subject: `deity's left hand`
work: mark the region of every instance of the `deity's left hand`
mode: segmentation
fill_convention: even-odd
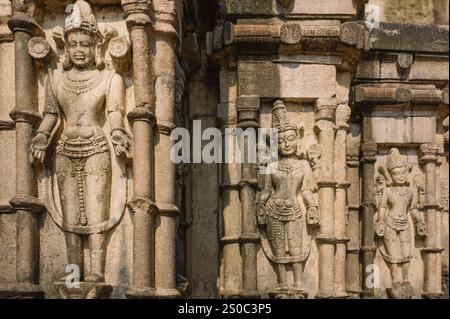
[[[307,211],[307,223],[308,225],[317,226],[319,225],[319,217],[318,208],[316,207],[309,207]]]
[[[120,129],[115,129],[111,134],[112,138],[112,142],[114,147],[115,154],[118,156],[124,156],[128,158],[131,158],[130,150],[131,146],[131,139],[126,132]]]
[[[420,236],[427,236],[427,229],[426,225],[424,221],[418,221],[416,224],[417,235]]]

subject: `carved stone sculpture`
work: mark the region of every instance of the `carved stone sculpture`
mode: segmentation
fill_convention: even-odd
[[[257,198],[257,216],[262,235],[262,246],[267,256],[276,266],[278,274],[278,288],[270,294],[273,298],[304,298],[308,295],[302,288],[302,279],[303,263],[309,255],[310,248],[305,230],[305,220],[307,225],[318,225],[319,221],[318,214],[318,208],[313,196],[312,187],[312,172],[309,162],[298,157],[298,151],[299,133],[296,125],[291,124],[287,116],[286,107],[282,101],[276,101],[273,110],[273,127],[278,129],[278,139],[279,155],[278,166],[271,175],[265,175],[263,187]],[[286,265],[292,265],[294,276],[294,282],[292,286],[288,286],[286,275]],[[301,204],[298,197],[300,193],[303,200]]]
[[[64,70],[50,70],[45,80],[45,101],[44,118],[30,147],[31,161],[54,164],[50,169],[50,174],[45,174],[47,196],[46,201],[50,215],[65,230],[68,264],[78,264],[81,273],[80,280],[88,282],[104,282],[106,246],[106,232],[118,222],[124,209],[125,199],[122,192],[115,188],[123,188],[124,178],[120,159],[129,156],[130,139],[124,128],[125,98],[125,90],[122,78],[113,71],[104,69],[101,46],[102,38],[90,5],[83,0],[79,0],[74,4],[72,12],[66,20],[64,30],[65,54],[63,64]],[[83,238],[89,238],[91,269],[89,275],[83,276]],[[57,140],[54,162],[45,159],[52,155],[51,147],[53,140]],[[111,200],[111,190],[119,197]]]
[[[409,270],[410,262],[413,256],[414,240],[414,229],[410,222],[414,222],[416,230],[417,236],[426,236],[426,225],[423,217],[419,209],[420,191],[420,187],[415,188],[410,185],[409,178],[411,167],[400,153],[398,149],[392,148],[387,157],[386,171],[382,166],[379,169],[380,176],[376,177],[376,184],[375,188],[377,211],[375,218],[375,231],[377,236],[381,241],[379,249],[382,256],[385,261],[389,266],[392,280],[392,288],[387,289],[388,296],[391,298],[412,298],[412,289],[409,282]]]

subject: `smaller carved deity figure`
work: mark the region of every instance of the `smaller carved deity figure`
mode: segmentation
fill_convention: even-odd
[[[278,129],[278,148],[279,154],[278,167],[273,170],[271,175],[263,175],[263,186],[257,197],[257,215],[262,237],[262,246],[267,257],[276,265],[278,276],[278,287],[271,296],[275,298],[305,298],[307,294],[302,288],[302,281],[303,263],[309,255],[310,248],[308,244],[304,230],[305,218],[308,225],[319,225],[318,208],[312,190],[312,172],[309,162],[298,157],[299,143],[299,133],[296,125],[290,123],[283,100],[274,103],[273,114],[273,127]],[[293,288],[288,286],[286,274],[286,265],[292,265],[294,276]],[[302,203],[298,198],[301,193]]]
[[[410,186],[409,177],[411,167],[407,162],[405,157],[401,155],[398,149],[392,148],[387,157],[387,171],[382,167],[379,168],[380,176],[376,177],[377,184],[375,187],[377,210],[375,218],[375,230],[376,234],[381,241],[380,248],[380,252],[390,269],[392,281],[392,287],[387,290],[388,294],[390,298],[411,298],[412,294],[412,289],[409,283],[409,272],[410,262],[413,256],[414,238],[414,229],[410,222],[414,222],[416,230],[417,236],[426,236],[426,227],[423,216],[419,209],[419,194],[418,189]]]
[[[49,213],[65,232],[68,259],[68,263],[78,265],[82,281],[94,283],[105,282],[106,231],[112,228],[120,219],[111,217],[110,212],[120,212],[124,210],[124,205],[114,205],[111,197],[119,198],[122,194],[115,188],[119,183],[114,177],[114,168],[117,163],[117,159],[127,157],[132,142],[124,129],[125,89],[122,77],[113,71],[104,69],[101,45],[103,38],[89,3],[83,0],[78,0],[73,6],[72,12],[66,20],[64,30],[65,54],[63,65],[64,70],[51,70],[45,81],[46,95],[43,121],[31,143],[30,152],[33,161],[51,163],[46,160],[53,137],[58,137],[52,172],[43,177],[52,186],[45,190],[52,194],[46,198]],[[91,270],[86,277],[83,273],[84,263],[83,244],[85,239],[89,239]]]

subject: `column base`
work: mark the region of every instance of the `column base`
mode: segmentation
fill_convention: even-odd
[[[423,299],[445,299],[445,294],[442,292],[430,292],[428,293],[423,293],[422,296]]]
[[[375,296],[374,291],[361,291],[360,296],[361,299],[375,299]]]
[[[179,299],[183,296],[177,289],[171,288],[159,288],[143,287],[145,288],[137,287],[131,287],[125,293],[128,299]]]
[[[220,295],[222,299],[238,299],[240,298],[241,290],[223,290]]]
[[[336,297],[337,296],[333,293],[325,292],[320,292],[314,297],[317,299],[335,299]]]
[[[245,299],[260,299],[261,297],[259,291],[255,290],[241,290],[239,294],[240,298]]]
[[[44,292],[40,286],[35,284],[15,283],[6,283],[4,284],[0,284],[0,299],[40,299],[44,298]]]
[[[302,289],[298,289],[292,288],[291,289],[287,288],[278,288],[268,293],[270,298],[273,299],[307,299],[308,297],[308,292]]]
[[[112,286],[104,283],[88,282],[80,282],[78,287],[69,288],[65,282],[55,282],[54,285],[58,292],[60,299],[108,299],[112,292],[113,288]]]
[[[389,288],[386,289],[387,294],[389,299],[412,299],[413,293],[413,289],[411,286],[409,282],[404,282],[402,283],[395,283],[394,282],[393,287]]]

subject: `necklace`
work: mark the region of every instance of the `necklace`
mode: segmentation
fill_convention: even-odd
[[[79,95],[87,92],[92,90],[100,84],[102,78],[99,72],[94,71],[87,73],[87,77],[84,73],[70,73],[68,72],[63,75],[62,78],[63,89],[74,94]]]

